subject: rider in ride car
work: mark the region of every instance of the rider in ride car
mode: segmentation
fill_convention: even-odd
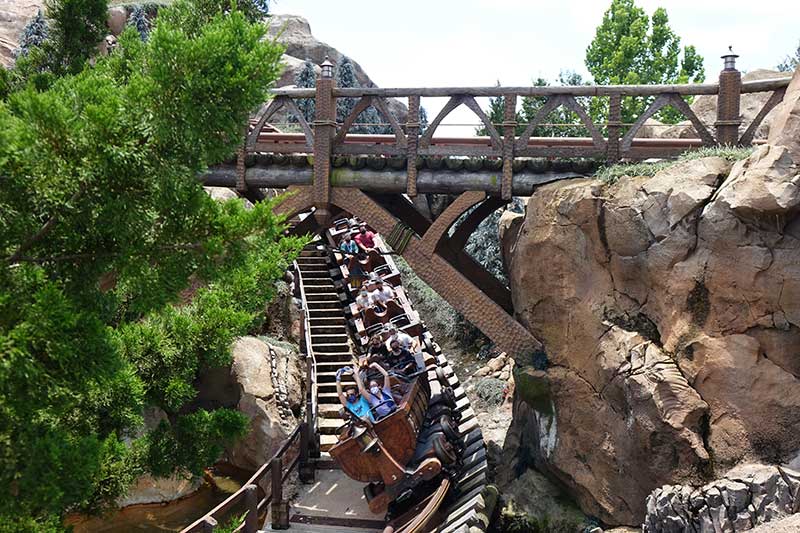
[[[375,303],[385,307],[388,301],[396,298],[396,294],[393,289],[385,284],[383,280],[379,278],[375,283],[375,289],[371,292],[370,296]]]
[[[363,285],[360,290],[359,295],[356,297],[355,302],[359,311],[362,312],[368,308],[373,306],[374,302],[368,291],[366,285]]]
[[[368,252],[376,247],[374,242],[375,234],[367,229],[365,224],[361,224],[359,229],[359,233],[355,235],[355,240],[357,244],[364,252]]]
[[[401,347],[407,350],[413,354],[419,352],[419,343],[416,338],[414,338],[404,332],[398,330],[395,325],[391,324],[388,329],[390,335],[389,340],[390,345],[393,340],[398,340]]]
[[[417,363],[413,355],[406,349],[402,347],[397,339],[395,339],[390,341],[390,350],[388,355],[385,360],[387,365],[393,370],[408,375],[414,373],[417,369]]]
[[[350,233],[345,233],[343,239],[340,244],[339,248],[344,254],[347,257],[357,254],[359,250],[358,246],[356,242],[352,240]]]
[[[358,372],[354,375],[362,397],[366,398],[371,406],[374,418],[376,421],[385,417],[394,412],[397,407],[393,397],[388,372],[380,365],[376,363],[371,363],[368,367],[375,370],[383,375],[383,386],[381,387],[377,379],[370,379],[368,390],[364,388],[363,381]]]
[[[348,385],[344,393],[342,389],[341,378],[342,375],[349,375],[354,373],[351,367],[346,367],[339,369],[336,373],[336,385],[337,393],[341,403],[345,409],[360,419],[366,419],[374,423],[374,418],[371,412],[371,408],[369,403],[363,396],[359,394],[356,386]]]

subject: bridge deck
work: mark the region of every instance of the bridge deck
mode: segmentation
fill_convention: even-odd
[[[384,516],[371,513],[363,492],[363,484],[351,479],[338,469],[324,469],[316,471],[316,481],[312,484],[300,486],[299,493],[290,505],[291,512],[290,521],[292,530],[306,531],[302,525],[332,527],[339,531],[345,528],[349,531],[378,532],[382,531],[384,526]]]

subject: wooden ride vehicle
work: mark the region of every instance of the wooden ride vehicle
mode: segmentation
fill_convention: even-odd
[[[395,411],[374,423],[354,417],[339,431],[339,442],[329,450],[330,455],[338,462],[342,470],[351,478],[368,484],[364,491],[371,511],[375,513],[385,513],[391,503],[410,497],[414,487],[441,474],[450,474],[456,471],[459,454],[464,447],[457,428],[459,416],[455,409],[455,397],[442,372],[431,367],[416,374],[407,382],[399,376],[390,376],[392,389],[402,391],[402,398]]]

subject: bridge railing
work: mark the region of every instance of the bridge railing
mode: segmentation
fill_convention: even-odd
[[[510,199],[515,158],[584,158],[603,159],[609,162],[673,156],[691,148],[720,145],[751,145],[757,129],[767,114],[782,100],[789,78],[742,82],[732,55],[725,57],[725,67],[715,84],[512,87],[378,88],[335,88],[331,67],[323,68],[315,89],[280,89],[272,91],[273,99],[261,109],[251,123],[237,166],[240,174],[236,187],[245,188],[245,158],[248,153],[313,154],[314,175],[328,176],[332,159],[371,155],[399,161],[407,171],[407,194],[416,195],[417,164],[420,158],[449,156],[478,158],[495,161],[503,176],[501,194],[504,199]],[[696,139],[639,139],[636,135],[650,118],[669,105],[689,121],[697,134]],[[483,137],[445,138],[434,136],[446,117],[462,104],[476,116],[487,134]],[[588,138],[534,137],[533,133],[543,124],[550,113],[563,106],[577,117]],[[390,135],[358,135],[349,133],[359,116],[370,107],[380,115],[391,131]],[[763,107],[741,133],[740,104],[741,94],[772,92]],[[715,124],[704,124],[685,100],[687,96],[717,95],[717,111]],[[421,99],[447,97],[448,101],[423,132],[418,121]],[[503,96],[504,110],[503,123],[493,124],[475,98]],[[622,123],[622,101],[627,97],[646,98],[651,102],[633,123]],[[528,123],[517,123],[517,103],[523,97],[540,97],[544,102]],[[300,133],[279,133],[269,127],[269,120],[281,110],[296,123]],[[340,124],[336,118],[336,98],[355,98],[354,108]],[[407,100],[407,118],[402,124],[390,110],[390,98]],[[315,117],[309,124],[298,101],[314,99]],[[605,108],[604,122],[596,124],[590,116],[589,108]]]
[[[272,458],[258,469],[242,487],[202,517],[181,531],[181,533],[209,533],[226,520],[231,520],[235,510],[244,508],[245,520],[234,530],[254,533],[259,529],[258,517],[267,511],[267,506],[272,505],[273,516],[287,506],[282,494],[282,484],[297,463],[303,459],[304,452],[301,445],[301,435],[306,430],[304,422],[293,431]],[[259,498],[259,493],[264,496]]]
[[[319,457],[320,448],[318,427],[319,413],[317,398],[317,391],[318,385],[315,356],[313,351],[310,330],[310,319],[308,303],[301,271],[295,260],[293,267],[297,281],[301,303],[301,326],[304,336],[302,341],[301,350],[305,352],[306,372],[306,408],[305,412],[306,418],[305,422],[306,428],[305,434],[300,437],[304,439],[304,446],[313,457]],[[300,475],[304,477],[313,476],[313,473],[303,471]]]

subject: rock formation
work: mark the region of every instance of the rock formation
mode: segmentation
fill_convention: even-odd
[[[266,20],[269,35],[275,38],[287,48],[282,58],[285,66],[282,76],[276,83],[276,87],[280,87],[294,85],[295,77],[303,67],[306,59],[311,60],[317,67],[327,57],[336,65],[345,57],[340,51],[324,42],[319,41],[312,35],[309,23],[305,18],[294,15],[273,15]],[[407,114],[407,107],[399,101],[394,99],[388,99],[389,110],[397,117],[399,122],[405,122]],[[363,86],[376,86],[360,65],[350,57],[358,82]]]
[[[237,340],[233,347],[233,363],[230,370],[230,376],[238,385],[237,409],[251,419],[251,428],[249,434],[234,445],[227,453],[228,462],[237,467],[253,471],[268,461],[299,422],[293,415],[293,410],[299,413],[303,398],[303,375],[298,354],[290,348],[273,343],[269,344],[255,337],[244,337]]]
[[[759,147],[749,158],[734,165],[715,157],[679,163],[651,177],[629,177],[611,185],[590,178],[545,185],[529,200],[526,217],[503,220],[503,248],[518,319],[544,342],[546,352],[516,359],[514,417],[505,452],[519,464],[532,463],[567,487],[585,511],[608,524],[640,525],[644,517],[646,496],[662,484],[703,484],[743,461],[778,463],[792,461],[800,452],[800,175],[795,136],[772,132],[785,143]],[[782,129],[797,127],[800,103],[787,104],[780,109]]]
[[[800,510],[800,472],[784,468],[754,464],[736,466],[723,477],[699,488],[683,486],[665,486],[655,491],[647,500],[647,514],[643,527],[644,533],[682,533],[688,531],[700,533],[713,533],[720,531],[735,533],[749,530],[755,526],[779,520]]]
[[[8,67],[14,62],[14,52],[18,46],[20,36],[28,21],[34,17],[39,9],[43,9],[44,0],[0,0],[0,67]]]

